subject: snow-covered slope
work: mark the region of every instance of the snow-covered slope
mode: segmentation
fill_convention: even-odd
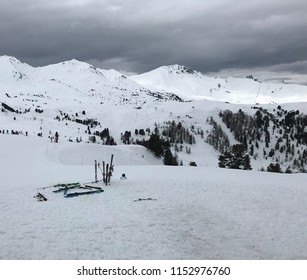
[[[307,192],[304,174],[286,175],[248,171],[237,171],[206,167],[168,167],[160,165],[139,165],[119,166],[120,160],[124,164],[138,164],[141,160],[152,164],[156,162],[146,154],[143,160],[136,148],[134,156],[130,146],[121,146],[122,152],[115,155],[115,169],[110,186],[106,187],[99,183],[105,189],[103,193],[66,199],[62,193],[53,193],[53,188],[43,188],[54,184],[75,181],[86,182],[94,180],[94,168],[73,153],[80,149],[85,154],[92,155],[94,145],[81,146],[75,143],[47,143],[40,138],[18,137],[11,135],[1,135],[0,140],[0,154],[1,173],[0,220],[0,259],[195,259],[307,259],[306,229],[306,204]],[[100,146],[96,146],[97,151],[96,158],[104,159],[109,157],[109,153]],[[38,202],[33,197],[40,191],[48,200],[44,202]],[[119,179],[123,172],[129,179],[125,181]]]
[[[169,66],[164,66],[143,74],[131,76],[129,78],[144,86],[154,90],[162,90],[176,93],[183,98],[190,100],[203,99],[245,104],[254,104],[283,103],[307,101],[307,87],[302,85],[282,84],[261,82],[251,78],[234,78],[230,77],[226,79],[206,76],[199,72],[184,66],[178,65],[173,65]]]

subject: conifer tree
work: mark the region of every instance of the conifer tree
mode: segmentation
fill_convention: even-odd
[[[224,168],[238,169],[249,170],[251,169],[250,158],[248,154],[246,152],[244,145],[240,144],[237,144],[232,146],[231,152],[227,151],[220,155],[219,158],[219,164],[218,162],[219,167]]]
[[[55,134],[55,143],[58,143],[59,135],[57,131]]]

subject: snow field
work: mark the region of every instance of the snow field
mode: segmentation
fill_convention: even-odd
[[[169,167],[161,165],[120,165],[116,163],[122,152],[114,157],[115,169],[110,187],[103,187],[104,193],[65,199],[61,193],[53,193],[51,188],[37,190],[38,187],[44,187],[61,182],[79,181],[84,182],[92,181],[94,177],[93,166],[67,160],[81,147],[91,152],[92,146],[70,143],[54,146],[54,158],[46,153],[46,144],[41,139],[31,140],[25,137],[5,136],[0,138],[1,148],[10,143],[10,149],[1,149],[0,160],[1,167],[0,228],[0,259],[306,259],[307,240],[306,235],[307,230],[306,205],[307,192],[304,174],[286,175],[247,171],[226,170],[212,167]],[[38,202],[32,197],[39,191],[48,198],[48,202]],[[120,180],[121,173],[127,174],[128,180],[124,181]],[[130,146],[119,147],[129,153]],[[137,164],[138,160],[132,158],[131,163]]]

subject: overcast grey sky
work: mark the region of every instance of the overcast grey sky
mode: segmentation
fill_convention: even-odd
[[[34,66],[41,66],[74,58],[91,63],[95,66],[107,69],[114,68],[120,71],[139,73],[151,70],[162,65],[183,64],[204,73],[212,72],[229,73],[244,75],[246,71],[264,73],[278,73],[282,77],[289,74],[303,78],[307,73],[307,0],[191,0],[187,1],[171,0],[46,0],[0,0],[0,55],[11,55]]]

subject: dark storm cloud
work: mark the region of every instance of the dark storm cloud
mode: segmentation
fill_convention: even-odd
[[[280,66],[284,71],[307,73],[307,39],[305,35],[307,28],[307,18],[304,13],[307,9],[307,2],[303,0],[266,1],[262,0],[254,1],[209,0],[205,1],[192,0],[188,1],[132,0],[61,0],[48,1],[28,0],[0,0],[0,54],[12,55],[32,65],[44,65],[74,58],[94,63],[94,65],[104,68],[115,68],[122,71],[139,72],[147,71],[159,66],[178,63],[186,65],[203,72],[217,72],[227,68],[238,69],[268,68]]]

